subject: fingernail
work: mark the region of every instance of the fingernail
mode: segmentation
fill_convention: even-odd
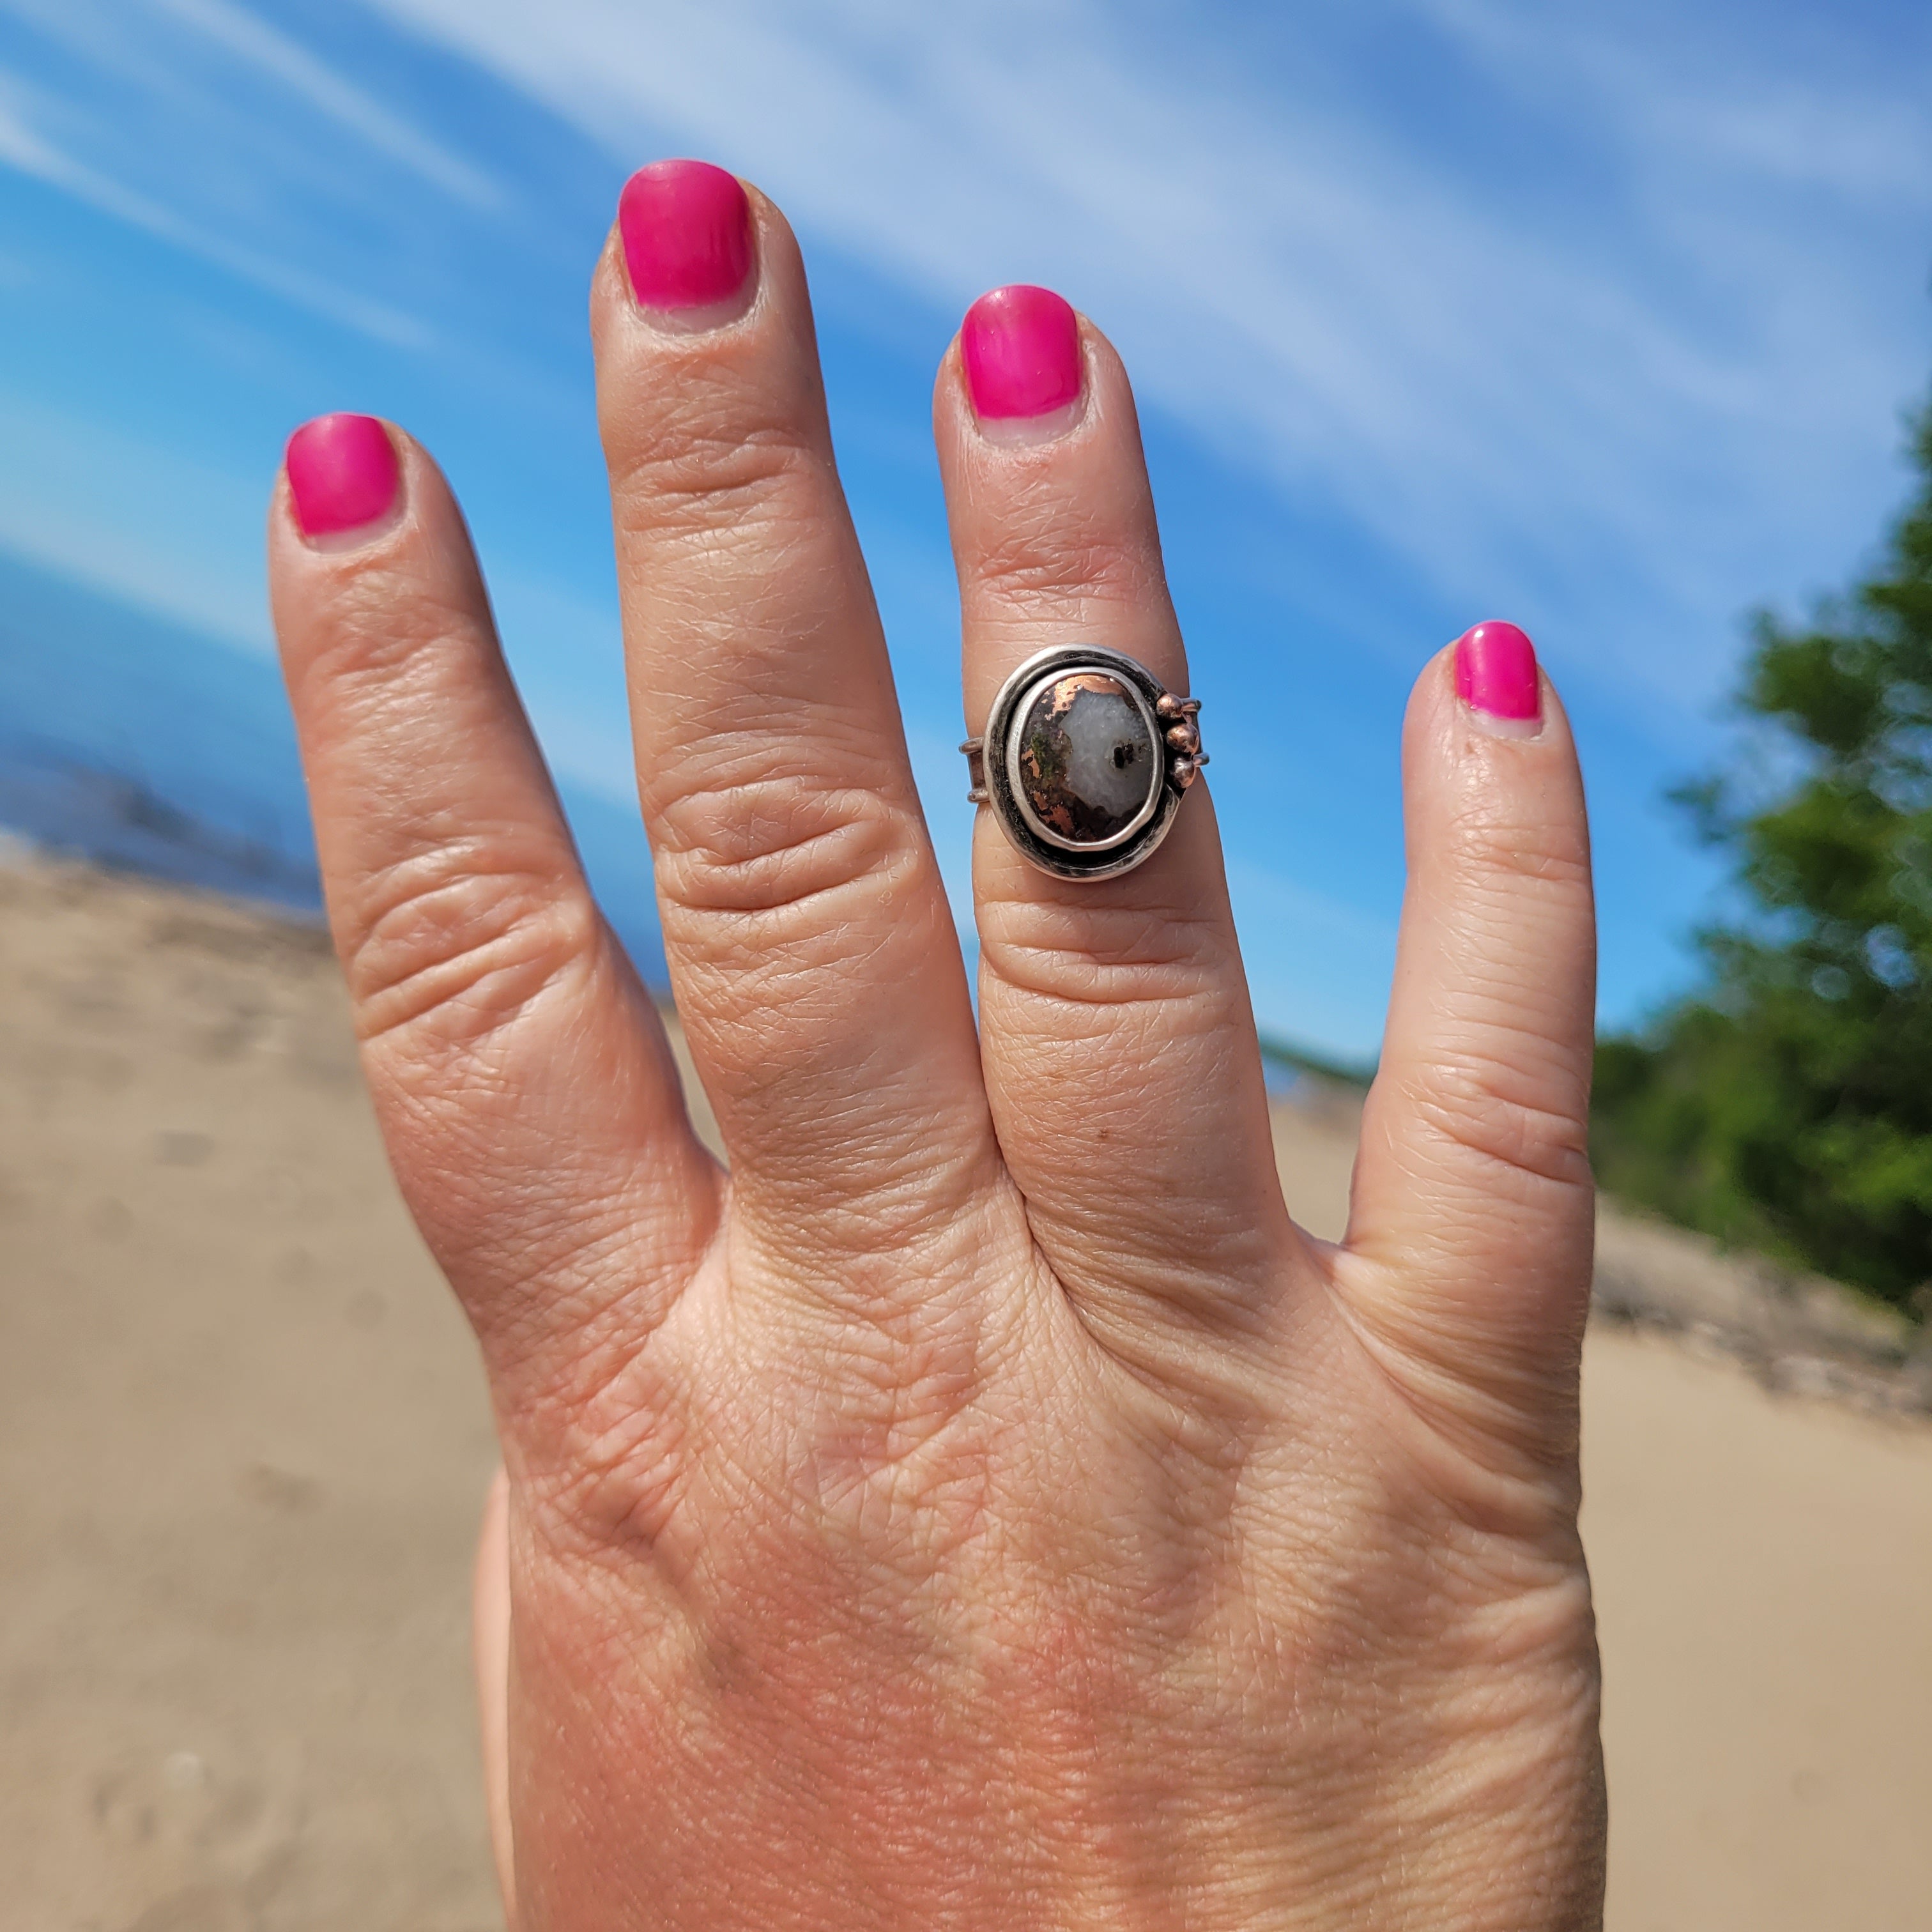
[[[386,426],[375,418],[351,413],[334,413],[319,417],[299,428],[288,440],[284,462],[296,520],[304,536],[314,537],[359,530],[386,515],[394,504],[400,476],[397,454]]]
[[[1484,727],[1505,736],[1533,736],[1541,727],[1540,686],[1534,644],[1522,628],[1506,621],[1491,620],[1475,626],[1458,640],[1454,652],[1456,694]]]
[[[749,201],[742,184],[728,171],[700,160],[662,160],[640,170],[624,184],[619,204],[619,232],[634,297],[645,308],[674,316],[717,308],[741,293],[749,274],[754,254]]]
[[[1082,392],[1083,366],[1077,319],[1070,304],[1052,290],[1029,285],[1012,285],[984,294],[968,309],[961,328],[961,348],[969,396],[981,428],[998,440],[1039,440],[1041,435],[1057,434],[1070,423]]]

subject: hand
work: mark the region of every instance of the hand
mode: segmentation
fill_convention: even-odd
[[[722,1172],[692,1136],[663,1027],[592,902],[500,652],[459,511],[428,457],[399,430],[339,418],[297,436],[271,517],[274,602],[366,1072],[400,1184],[479,1336],[506,1458],[481,1562],[482,1676],[496,1846],[519,1932],[625,1927],[1546,1928],[1598,1924],[1604,1825],[1593,1623],[1576,1525],[1577,1372],[1593,1225],[1584,1129],[1592,1036],[1592,920],[1582,798],[1561,708],[1512,634],[1492,633],[1424,669],[1406,727],[1410,879],[1387,1043],[1366,1116],[1346,1241],[1312,1240],[1285,1213],[1210,798],[1197,785],[1153,859],[1113,882],[1071,885],[1028,868],[982,812],[974,856],[980,956],[978,1024],[909,768],[881,632],[834,467],[800,253],[778,211],[716,171],[673,163],[634,181],[594,280],[593,323],[639,779],[678,1009],[731,1160]],[[976,730],[1009,670],[1050,643],[1106,641],[1187,691],[1126,376],[1106,338],[1052,298],[981,304],[938,372],[934,423],[962,596],[966,716]]]

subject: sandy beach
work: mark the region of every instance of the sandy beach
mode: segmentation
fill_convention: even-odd
[[[482,1932],[500,1924],[485,1847],[467,1671],[467,1566],[493,1440],[468,1334],[395,1197],[356,1076],[335,968],[319,935],[220,902],[12,855],[0,871],[0,1932]],[[1767,1388],[1712,1350],[1605,1326],[1587,1351],[1585,1524],[1599,1596],[1607,1682],[1613,1932],[1907,1932],[1932,1910],[1932,1428]],[[1277,1136],[1290,1203],[1320,1232],[1338,1230],[1351,1158],[1346,1108],[1282,1107]]]

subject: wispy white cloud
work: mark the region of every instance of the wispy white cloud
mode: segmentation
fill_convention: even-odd
[[[201,228],[159,202],[70,156],[46,139],[30,123],[24,88],[0,85],[0,166],[14,169],[301,308],[382,341],[407,349],[428,349],[434,340],[431,332],[417,320],[390,306]]]
[[[1768,183],[1796,182],[1862,201],[1932,209],[1932,116],[1926,108],[1932,65],[1906,33],[1888,36],[1894,58],[1875,72],[1857,34],[1817,31],[1822,22],[1773,8],[1752,6],[1747,23],[1720,6],[1693,13],[1636,4],[1610,16],[1514,0],[1407,0],[1416,13],[1450,34],[1525,101],[1562,100],[1571,114],[1587,116],[1636,164],[1672,168],[1688,154]]]
[[[1919,262],[1899,256],[1932,211],[1932,121],[1922,92],[1804,64],[1768,33],[1697,40],[1660,11],[1635,28],[1518,0],[1364,0],[1358,15],[1391,47],[1426,30],[1457,49],[1527,118],[1562,100],[1571,144],[1604,178],[1558,218],[1406,119],[1322,39],[1319,16],[1218,16],[1211,36],[1168,16],[1090,0],[989,0],[968,12],[849,0],[802,9],[784,0],[372,0],[397,22],[494,72],[626,161],[674,143],[718,155],[772,187],[803,229],[946,314],[994,280],[1030,277],[1063,286],[1121,343],[1144,394],[1262,487],[1366,530],[1455,610],[1506,606],[1541,629],[1554,656],[1642,706],[1664,690],[1709,695],[1726,675],[1740,604],[1828,578],[1892,489],[1892,418],[1927,348]],[[328,191],[350,212],[382,201],[382,159],[486,212],[506,192],[490,175],[236,0],[142,0],[142,14],[220,52],[356,137],[332,166]],[[202,209],[192,220],[0,93],[0,158],[254,282],[381,340],[424,346],[431,329],[394,300],[340,286]],[[146,62],[93,0],[0,0],[100,62]]]
[[[1709,690],[1723,674],[1733,611],[1748,597],[1822,571],[1890,487],[1888,430],[1898,397],[1916,378],[1925,332],[1869,276],[1820,288],[1804,260],[1833,230],[1845,193],[1894,218],[1895,231],[1926,206],[1915,168],[1927,118],[1908,96],[1881,103],[1858,134],[1812,147],[1803,175],[1810,205],[1774,198],[1813,128],[1861,126],[1857,101],[1832,98],[1800,76],[1705,75],[1694,99],[1678,86],[1668,35],[1564,44],[1529,12],[1474,0],[1382,5],[1390,35],[1421,21],[1526,82],[1588,74],[1596,155],[1638,203],[1619,231],[1534,218],[1410,144],[1397,118],[1334,86],[1331,64],[1298,47],[1245,63],[1238,44],[1212,52],[1171,22],[1163,36],[1092,0],[994,0],[969,10],[893,8],[876,0],[801,10],[776,0],[702,0],[647,15],[616,0],[379,0],[416,30],[483,62],[596,138],[616,155],[638,158],[669,131],[771,185],[814,236],[956,309],[988,282],[1030,275],[1079,299],[1130,354],[1143,394],[1278,489],[1339,508],[1471,610],[1506,596],[1548,624],[1558,655],[1600,665],[1614,652],[1617,682]]]
[[[481,209],[499,208],[507,199],[502,187],[476,165],[428,136],[289,38],[230,0],[148,0],[158,11],[194,31],[251,68],[256,76],[297,96],[382,155],[400,163],[442,190]]]
[[[44,278],[47,308],[158,294],[105,373],[42,344],[40,368],[63,400],[0,394],[0,542],[233,640],[261,649],[260,498],[274,442],[290,415],[340,391],[421,422],[452,458],[485,537],[512,652],[559,768],[614,798],[628,788],[608,563],[556,504],[576,455],[595,472],[576,322],[577,255],[620,165],[670,151],[708,154],[760,180],[804,231],[854,412],[880,400],[851,370],[857,296],[892,289],[878,328],[916,330],[919,358],[981,287],[1017,278],[1061,286],[1119,341],[1157,412],[1176,484],[1251,493],[1244,529],[1281,532],[1281,559],[1231,558],[1246,584],[1278,567],[1295,622],[1413,664],[1435,640],[1403,634],[1422,589],[1445,621],[1502,609],[1530,621],[1605,741],[1673,758],[1729,668],[1738,605],[1836,578],[1893,493],[1893,414],[1932,350],[1922,295],[1932,189],[1932,86],[1857,32],[1820,59],[1786,30],[1805,9],[1649,0],[1355,0],[1349,8],[1155,8],[1138,0],[983,0],[970,10],[878,0],[374,0],[324,13],[272,0],[0,0],[0,170],[52,187],[222,272],[118,254],[93,224],[23,224],[19,273]],[[1301,854],[1253,812],[1228,814],[1235,895],[1263,1013],[1338,1048],[1372,1047],[1393,928],[1294,879]],[[951,607],[941,536],[881,508],[926,455],[913,459],[842,441],[902,653],[915,761],[968,942],[967,829],[953,747]],[[198,417],[167,396],[140,437],[87,390],[98,374],[202,386]],[[1308,693],[1366,745],[1394,679],[1376,672]],[[1393,903],[1394,834],[1355,837],[1363,906]],[[343,326],[340,333],[238,301],[232,277]],[[1676,921],[1645,874],[1625,931]],[[1228,652],[1258,670],[1272,642],[1241,638]],[[1175,457],[1176,425],[1225,463]],[[1316,554],[1318,530],[1371,568]],[[1197,576],[1203,512],[1184,505]],[[1210,617],[1268,603],[1244,590]],[[1357,875],[1301,869],[1351,893]]]

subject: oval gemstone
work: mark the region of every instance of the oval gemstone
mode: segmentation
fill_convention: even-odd
[[[1054,679],[1035,695],[1022,721],[1014,766],[1025,801],[1041,825],[1062,839],[1078,844],[1102,842],[1127,831],[1146,806],[1162,778],[1159,748],[1141,706],[1118,680],[1104,672],[1083,670]]]

